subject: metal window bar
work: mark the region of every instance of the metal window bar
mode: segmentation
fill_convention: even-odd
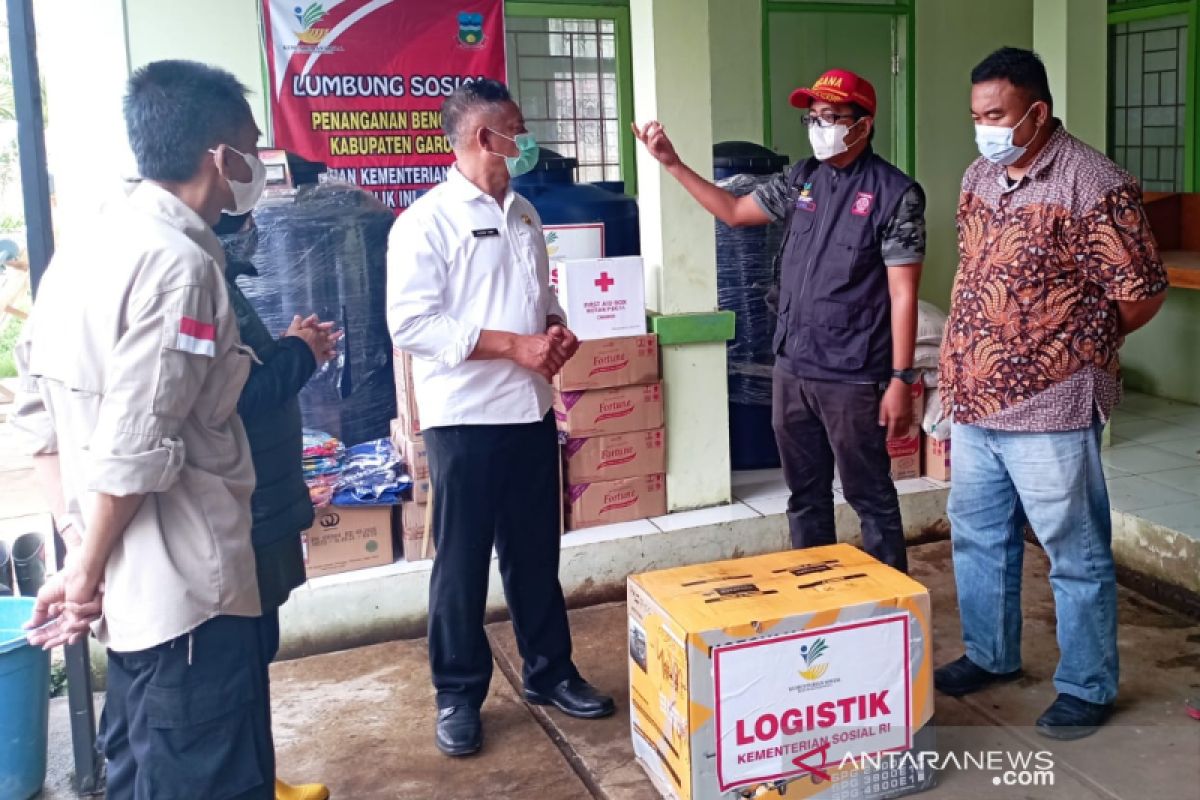
[[[527,120],[535,130],[540,128],[539,139],[545,144],[579,160],[579,180],[620,179],[618,100],[616,96],[616,30],[612,20],[560,18],[548,18],[542,30],[510,30],[508,38],[510,50],[510,82],[527,113]],[[533,74],[531,64],[534,58],[547,59],[550,65],[544,74]],[[553,61],[565,59],[563,69],[553,68]]]
[[[1110,155],[1139,178],[1147,190],[1177,191],[1183,188],[1184,127],[1181,120],[1186,112],[1187,70],[1180,67],[1180,62],[1187,50],[1187,20],[1162,19],[1159,25],[1134,27],[1127,22],[1112,26],[1110,56],[1110,129],[1114,135],[1110,139]],[[1171,46],[1150,46],[1149,35],[1174,33]],[[1169,55],[1169,66],[1155,68],[1148,65],[1148,56]],[[1161,134],[1170,130],[1169,137]]]

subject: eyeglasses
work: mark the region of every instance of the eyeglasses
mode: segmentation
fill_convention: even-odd
[[[832,127],[842,120],[857,120],[858,118],[854,113],[838,115],[831,112],[820,114],[807,114],[801,117],[802,124],[806,127],[811,127],[828,128]]]

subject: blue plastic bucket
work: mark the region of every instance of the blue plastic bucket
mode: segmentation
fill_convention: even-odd
[[[28,800],[39,793],[45,780],[47,764],[50,652],[29,646],[24,640],[22,626],[32,615],[34,598],[0,597],[0,798],[15,800]]]

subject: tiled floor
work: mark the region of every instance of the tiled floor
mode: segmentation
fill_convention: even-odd
[[[1112,507],[1200,539],[1200,407],[1130,392],[1114,414],[1112,425],[1112,447],[1103,454]]]
[[[1200,539],[1200,407],[1130,392],[1113,417],[1112,447],[1103,454],[1112,507]],[[785,513],[788,492],[779,469],[733,473],[733,492],[737,503],[761,516]],[[923,478],[898,483],[900,494],[921,492],[946,487],[942,482]],[[692,512],[699,515],[728,514],[733,507]],[[835,482],[835,504],[846,503],[839,480]],[[659,528],[676,522],[674,516],[654,521]],[[691,524],[719,521],[699,518]]]
[[[762,516],[785,513],[789,492],[784,482],[781,471],[776,469],[738,472],[733,473],[733,493],[737,502],[752,509]],[[897,491],[902,495],[932,491],[945,488],[948,484],[927,478],[910,479],[897,482]],[[834,496],[835,506],[847,503],[842,493],[840,480],[834,479]]]

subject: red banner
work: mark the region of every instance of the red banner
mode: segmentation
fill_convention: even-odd
[[[445,98],[462,83],[485,77],[505,80],[503,0],[275,0],[263,0],[275,147],[327,165],[333,176],[368,189],[397,212],[413,202],[417,190],[441,182],[454,159],[442,130],[440,108]]]

